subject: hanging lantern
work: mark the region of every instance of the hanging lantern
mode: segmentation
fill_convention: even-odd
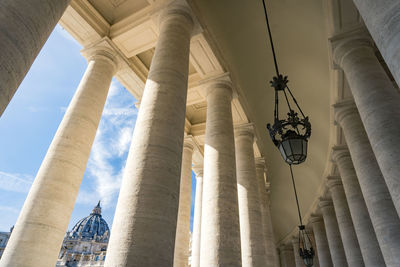
[[[306,230],[304,225],[300,225],[299,228],[299,254],[300,256],[303,260],[306,267],[312,267],[313,265],[313,259],[315,254],[312,245],[311,240]]]
[[[292,93],[287,85],[288,81],[287,76],[283,77],[280,73],[277,77],[273,77],[273,80],[270,82],[275,91],[274,125],[268,123],[267,128],[273,142],[278,148],[285,162],[291,165],[299,164],[305,161],[307,156],[307,149],[308,139],[311,134],[311,125],[308,118],[303,113]],[[288,108],[287,119],[279,119],[279,92],[282,92],[285,97]],[[301,119],[296,111],[291,107],[290,102],[293,102],[301,114]]]

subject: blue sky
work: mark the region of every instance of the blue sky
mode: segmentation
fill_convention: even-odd
[[[57,25],[20,87],[0,119],[0,231],[8,231],[10,227],[14,225],[32,183],[61,120],[87,66],[87,62],[80,54],[81,46],[63,29]],[[69,225],[69,230],[81,218],[88,215],[98,200],[102,200],[103,216],[111,227],[123,172],[137,115],[137,110],[134,104],[136,100],[115,78],[112,83],[84,176],[77,200]],[[192,174],[192,205],[191,228],[192,228],[195,181],[194,174]]]

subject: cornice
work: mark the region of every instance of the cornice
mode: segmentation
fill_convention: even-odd
[[[333,105],[335,120],[337,123],[341,125],[342,120],[347,116],[350,115],[358,114],[358,110],[353,99],[348,99],[340,101]]]

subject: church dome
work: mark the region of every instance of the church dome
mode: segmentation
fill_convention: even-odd
[[[69,238],[74,238],[91,239],[98,238],[107,238],[109,234],[109,228],[107,223],[102,217],[101,213],[100,200],[92,211],[90,215],[78,221],[69,234]]]

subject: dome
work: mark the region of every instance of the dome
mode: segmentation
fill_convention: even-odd
[[[78,221],[69,234],[69,237],[74,238],[91,239],[108,237],[109,233],[109,228],[107,223],[102,217],[101,213],[100,200],[92,211],[90,215]]]

